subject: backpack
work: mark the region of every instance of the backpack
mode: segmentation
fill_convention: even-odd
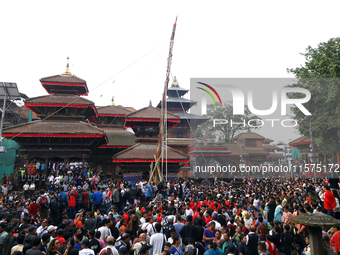
[[[167,239],[170,238],[171,235],[170,234],[172,230],[174,227],[172,223],[173,222],[166,222],[163,227],[163,233],[166,237]]]
[[[40,196],[40,200],[39,203],[42,208],[48,208],[48,202],[47,197],[45,194],[44,196]]]
[[[135,190],[132,188],[129,189],[130,198],[134,198],[135,194]]]
[[[130,198],[130,194],[128,190],[126,190],[124,191],[123,200],[126,200]]]
[[[107,248],[106,250],[107,251],[102,254],[103,255],[112,255],[112,253],[111,248]]]
[[[53,197],[50,202],[50,206],[51,210],[56,211],[58,210],[58,202],[56,198],[54,197]]]

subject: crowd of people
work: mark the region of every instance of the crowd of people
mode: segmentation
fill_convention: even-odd
[[[238,182],[231,180],[175,180],[163,181],[156,185],[140,180],[134,181],[114,180],[90,170],[80,169],[72,172],[52,171],[46,178],[46,186],[42,185],[39,190],[30,188],[31,184],[25,182],[20,190],[12,187],[8,177],[3,177],[0,189],[0,255],[42,254],[57,255],[99,255],[226,255],[237,254],[242,255],[311,254],[308,226],[292,223],[291,218],[300,214],[309,213],[326,214],[340,220],[339,189],[339,179],[320,180],[315,183],[306,179],[283,180],[263,179],[245,179]],[[325,254],[338,254],[340,250],[340,228],[322,229]]]

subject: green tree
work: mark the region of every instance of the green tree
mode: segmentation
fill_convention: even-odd
[[[256,116],[251,116],[251,112],[247,106],[245,106],[245,115],[233,115],[233,107],[231,102],[226,102],[228,103],[223,103],[223,106],[211,104],[207,106],[207,116],[209,120],[203,123],[200,127],[202,134],[210,136],[214,136],[219,138],[219,140],[227,142],[231,142],[232,138],[236,135],[242,131],[246,131],[251,132],[251,130],[257,129],[259,128],[249,127],[248,125],[248,121],[254,119],[261,119]],[[213,119],[221,119],[229,121],[225,124],[217,125],[213,126]],[[230,125],[231,121],[234,123],[243,123],[245,120],[245,125],[241,124],[236,124]],[[251,125],[255,126],[257,125],[254,120]]]
[[[287,69],[288,73],[293,73],[299,81],[289,87],[301,87],[309,90],[311,94],[311,99],[303,105],[316,117],[312,122],[313,136],[318,137],[317,144],[323,153],[330,155],[340,150],[339,143],[340,139],[340,106],[339,102],[340,90],[340,38],[333,38],[328,41],[320,43],[316,48],[308,46],[305,53],[301,53],[305,58],[305,65],[295,68]],[[295,119],[299,122],[306,116],[296,107],[293,110]],[[299,127],[299,131],[302,135],[309,136],[309,125],[303,124]],[[296,93],[289,95],[293,98],[300,98],[304,96]],[[328,123],[325,125],[320,125],[323,123]]]

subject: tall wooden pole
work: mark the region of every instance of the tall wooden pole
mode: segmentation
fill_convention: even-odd
[[[177,24],[177,16],[174,24],[170,41],[169,53],[167,61],[167,63],[166,80],[164,86],[164,90],[162,100],[161,110],[161,114],[159,126],[159,130],[158,143],[156,154],[155,170],[154,175],[154,181],[157,185],[158,184],[160,180],[161,182],[163,177],[163,173],[160,173],[160,161],[162,148],[163,144],[164,126],[165,108],[167,91],[168,91],[169,78],[171,69],[172,57],[172,53],[174,42],[175,32]]]

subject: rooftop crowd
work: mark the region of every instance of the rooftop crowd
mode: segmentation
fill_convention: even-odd
[[[87,255],[91,254],[102,255],[223,255],[238,254],[243,255],[310,254],[310,246],[308,225],[292,224],[291,218],[300,214],[309,213],[327,214],[340,220],[339,192],[339,179],[320,180],[315,183],[306,179],[283,180],[263,179],[244,179],[239,183],[213,179],[207,180],[171,180],[154,185],[141,180],[135,181],[112,180],[111,176],[80,168],[76,168],[71,171],[60,171],[53,169],[43,183],[40,178],[38,190],[31,173],[22,183],[13,185],[9,176],[3,175],[0,190],[0,255],[33,255],[45,254],[54,255]],[[340,228],[333,228],[322,230],[322,237],[326,254],[340,254]],[[20,176],[26,176],[28,171],[21,169]]]

